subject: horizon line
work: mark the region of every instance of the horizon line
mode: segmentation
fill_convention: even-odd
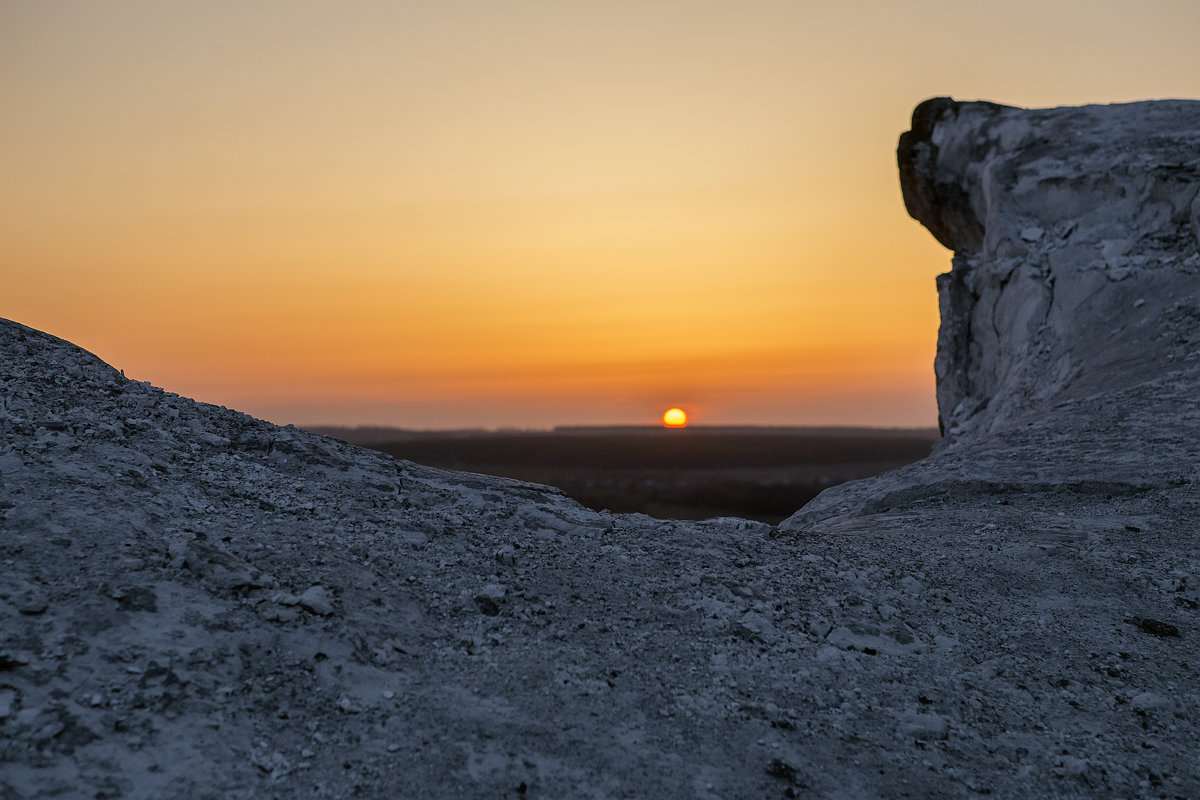
[[[918,426],[851,424],[769,424],[741,423],[719,424],[690,423],[684,428],[668,428],[660,424],[643,423],[587,424],[559,425],[543,427],[500,426],[496,427],[479,426],[436,428],[411,428],[382,424],[353,424],[293,424],[293,427],[309,430],[365,431],[391,431],[415,434],[441,434],[464,433],[500,434],[517,433],[521,434],[626,430],[676,432],[690,430],[703,430],[792,431],[880,431],[933,432],[940,436],[937,426]]]

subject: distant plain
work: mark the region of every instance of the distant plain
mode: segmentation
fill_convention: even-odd
[[[939,435],[935,429],[895,429],[839,427],[787,427],[695,426],[679,431],[647,426],[564,427],[546,431],[412,431],[392,428],[312,426],[308,430],[425,465],[498,476],[555,486],[587,508],[676,519],[704,519],[728,515],[777,524],[828,487],[888,471],[928,456]]]

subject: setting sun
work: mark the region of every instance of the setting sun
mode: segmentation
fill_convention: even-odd
[[[664,426],[670,428],[682,428],[687,426],[688,420],[687,415],[682,409],[676,408],[672,408],[663,413],[662,421]]]

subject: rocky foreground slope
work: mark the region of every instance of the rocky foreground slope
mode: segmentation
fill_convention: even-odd
[[[1197,250],[1175,201],[1200,192],[1200,178],[1154,148],[1200,129],[1200,103],[1027,111],[941,101],[921,106],[900,157],[910,208],[959,252],[950,278],[941,281],[945,311],[939,372],[943,416],[955,433],[944,453],[893,474],[828,491],[779,528],[736,520],[684,523],[589,512],[547,487],[429,469],[132,382],[75,346],[8,321],[0,323],[0,798],[611,797],[1200,797],[1200,400]],[[1149,222],[1122,222],[1131,244],[1117,256],[1102,230],[1071,256],[1054,256],[1073,215],[1082,231],[1099,171],[1050,180],[1048,200],[1010,220],[1004,185],[988,166],[1046,159],[1081,135],[1103,142],[1107,124],[1125,168],[1098,153],[1092,169],[1172,175],[1171,238]],[[1067,282],[1060,258],[1098,270],[1097,298],[1050,310],[1009,313],[1014,302]],[[999,229],[1015,231],[1026,257],[1004,249]],[[1041,375],[1062,377],[1050,392],[1025,392]],[[1091,352],[1119,339],[1121,358]],[[994,278],[1011,257],[1016,277]]]

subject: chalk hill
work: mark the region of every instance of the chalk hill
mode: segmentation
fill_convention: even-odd
[[[547,487],[425,468],[132,382],[76,346],[8,321],[0,324],[0,797],[176,798],[475,797],[1171,797],[1200,795],[1200,488],[1200,408],[1197,381],[1196,147],[1198,102],[1034,111],[938,100],[921,105],[899,151],[908,207],[958,254],[940,284],[939,401],[949,437],[944,452],[895,473],[829,490],[780,527],[729,519],[683,523],[588,511]]]

